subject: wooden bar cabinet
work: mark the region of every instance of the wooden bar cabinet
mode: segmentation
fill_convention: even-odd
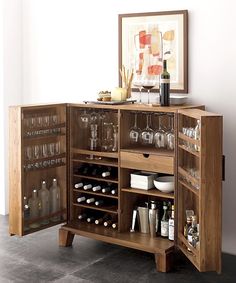
[[[60,223],[64,223],[59,230],[59,246],[71,246],[75,234],[114,244],[149,252],[155,255],[156,266],[158,271],[165,272],[169,271],[173,264],[173,252],[177,247],[194,264],[199,271],[212,271],[221,272],[221,222],[222,158],[222,116],[204,111],[204,106],[198,105],[190,105],[167,107],[153,107],[135,104],[125,105],[71,104],[53,104],[49,105],[38,105],[10,107],[10,152],[9,171],[10,197],[9,234],[23,236]],[[138,203],[150,200],[162,200],[171,201],[175,207],[175,241],[170,241],[159,236],[153,238],[148,234],[138,232],[130,233],[133,210]],[[174,124],[175,146],[174,150],[160,149],[153,146],[136,145],[130,144],[129,135],[129,130],[133,125],[134,111],[138,116],[138,123],[140,128],[145,128],[145,117],[148,113],[152,115],[152,128],[157,129],[156,116],[162,113],[174,116]],[[50,185],[53,178],[57,179],[60,189],[60,209],[48,215],[34,219],[26,218],[24,210],[24,197],[31,198],[33,189],[39,188],[43,179]],[[89,119],[102,119],[105,115],[109,115],[109,121],[118,126],[118,142],[116,150],[90,150],[88,144],[90,136],[88,131],[81,126],[79,119],[84,123],[88,122],[86,115],[89,111]],[[174,193],[164,193],[156,189],[144,190],[130,188],[130,174],[138,170],[143,170],[158,173],[174,174],[175,178],[175,188]],[[190,245],[183,233],[186,220],[185,210],[193,210],[197,216],[199,225],[199,244],[196,249]],[[117,229],[88,223],[78,219],[78,215],[91,212],[101,215],[107,214],[117,221]],[[104,184],[108,184],[117,190],[117,194],[105,194],[94,191],[85,191],[80,188],[75,188],[75,184],[80,182],[90,182]],[[106,178],[82,174],[80,168],[85,165],[92,166],[105,166],[117,173]],[[28,156],[27,150],[45,146],[59,143],[60,149],[51,153],[47,156]],[[101,198],[104,203],[103,207],[85,203],[79,203],[75,200],[81,196]],[[200,122],[200,135],[198,139],[194,139],[182,133],[184,128],[194,127]],[[30,225],[35,222],[40,223],[57,215],[57,221],[50,221],[37,227]],[[189,167],[196,169],[197,174],[193,175]]]

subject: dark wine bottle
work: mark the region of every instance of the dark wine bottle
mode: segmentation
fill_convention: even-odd
[[[161,73],[160,84],[160,105],[163,106],[169,106],[170,104],[170,75],[167,70],[167,62],[165,59],[163,62],[163,72]]]

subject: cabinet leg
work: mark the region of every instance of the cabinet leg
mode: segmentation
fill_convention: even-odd
[[[72,246],[72,243],[74,238],[74,234],[69,231],[65,230],[62,228],[60,228],[59,231],[59,246],[65,247]]]
[[[156,267],[157,271],[162,272],[167,272],[171,270],[172,269],[173,261],[173,253],[169,253],[167,254],[155,254],[155,259]]]

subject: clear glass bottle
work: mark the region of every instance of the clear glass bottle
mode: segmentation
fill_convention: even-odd
[[[24,231],[28,231],[30,229],[28,224],[26,223],[30,218],[30,210],[27,198],[28,197],[24,196],[24,203],[23,201],[24,209]]]
[[[44,217],[49,216],[49,191],[46,186],[46,181],[42,181],[42,184],[41,188],[38,193],[39,197],[41,201],[41,204],[40,217]],[[41,224],[45,225],[49,223],[49,218],[44,218],[41,222]]]
[[[51,185],[49,192],[50,190],[50,213],[55,213],[59,211],[60,211],[61,207],[60,200],[61,199],[60,194],[60,188],[57,183],[57,178],[56,180],[54,177],[52,187]],[[53,222],[56,222],[60,220],[60,215],[54,215],[56,216],[53,216],[49,219]]]
[[[169,231],[168,233],[169,223],[168,213],[167,211],[168,207],[166,203],[167,202],[163,202],[163,208],[164,212],[161,222],[161,236],[164,237],[168,237],[168,235]]]
[[[34,189],[32,193],[32,197],[30,198],[29,199],[30,216],[30,220],[36,219],[34,220],[36,221],[32,223],[28,226],[33,229],[36,228],[40,227],[40,223],[37,220],[38,217],[39,219],[40,213],[41,203],[39,198],[37,190]]]
[[[197,120],[197,124],[195,128],[194,135],[194,139],[199,140],[200,140],[200,129],[201,125],[200,124],[200,120]],[[196,145],[194,145],[194,149],[198,152],[200,151],[200,146]]]
[[[168,239],[173,241],[174,239],[174,205],[172,205],[171,208],[171,217],[169,219],[169,230],[168,228],[169,232]]]

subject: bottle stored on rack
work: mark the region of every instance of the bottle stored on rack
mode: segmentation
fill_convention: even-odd
[[[94,223],[95,221],[95,217],[91,216],[90,215],[87,219],[87,222],[90,223]]]
[[[92,189],[93,186],[92,183],[88,183],[88,182],[84,184],[83,189],[86,191]]]
[[[173,242],[174,238],[174,205],[172,205],[171,210],[171,218],[170,216],[169,221],[168,236],[169,240],[172,240]]]
[[[28,203],[27,198],[28,197],[24,196],[24,221],[28,221],[30,218],[30,210],[29,205]],[[24,231],[28,231],[30,229],[29,227],[25,222],[24,227]]]
[[[48,190],[46,185],[46,181],[42,181],[41,189],[39,190],[38,195],[41,201],[40,217],[45,217],[49,215],[49,209],[50,205],[49,200],[49,190]],[[49,218],[45,218],[40,222],[44,225],[48,224],[49,222]]]
[[[105,216],[96,219],[95,222],[96,225],[101,225],[105,222],[103,221],[107,221],[110,217],[110,215],[108,214],[103,215]]]
[[[83,182],[79,182],[74,184],[74,188],[77,189],[83,188],[84,185]]]
[[[111,190],[111,194],[113,195],[117,195],[118,194],[118,190],[119,189],[115,188]]]
[[[33,197],[29,198],[30,216],[30,220],[36,219],[39,218],[40,214],[41,202],[38,196],[38,194],[37,190],[34,189],[32,193],[32,196]],[[36,221],[30,224],[29,225],[30,228],[36,228],[40,227],[40,223],[36,220]]]
[[[110,216],[110,218],[106,221],[104,221],[104,225],[103,223],[104,227],[111,227],[113,223],[116,223],[117,222],[117,218],[114,216]]]
[[[61,207],[60,200],[61,202],[60,191],[60,187],[58,186],[57,179],[54,178],[53,181],[53,183],[49,190],[50,200],[50,211],[51,213],[55,213],[60,211]],[[56,222],[60,220],[60,215],[54,215],[56,216],[53,216],[49,219],[53,222]]]
[[[119,223],[116,222],[112,223],[112,227],[113,229],[117,229],[118,225],[118,224]]]
[[[161,236],[164,237],[168,237],[168,234],[169,222],[167,208],[168,208],[166,202],[163,202],[163,208],[164,212],[161,222]]]
[[[95,202],[95,198],[88,198],[86,201],[87,204],[93,204]]]
[[[192,224],[190,228],[188,230],[188,234],[187,239],[190,245],[193,245],[191,246],[196,247],[196,242],[198,230],[197,229],[197,219],[196,215],[193,215],[192,218]]]
[[[110,185],[107,185],[102,188],[102,193],[107,194],[105,193],[110,193],[112,188],[111,187]]]
[[[101,176],[104,178],[107,177],[111,176],[111,174],[112,168],[110,167],[106,167],[108,168],[103,168]]]
[[[100,185],[96,185],[92,187],[92,191],[97,192],[102,190],[102,187]]]
[[[97,200],[99,201],[95,201],[95,205],[98,206],[102,206],[104,203],[104,201],[102,200]]]
[[[160,105],[163,106],[169,106],[170,104],[170,75],[167,70],[167,60],[163,60],[163,70],[161,74],[160,81]]]
[[[86,201],[86,197],[84,196],[80,196],[82,197],[78,197],[77,200],[78,203],[81,203]]]
[[[83,214],[79,214],[78,217],[79,220],[83,220],[87,219],[87,214],[85,213],[81,213]]]
[[[187,217],[187,221],[184,227],[184,232],[183,230],[184,236],[186,239],[188,236],[188,231],[192,224],[192,218],[191,217]]]

